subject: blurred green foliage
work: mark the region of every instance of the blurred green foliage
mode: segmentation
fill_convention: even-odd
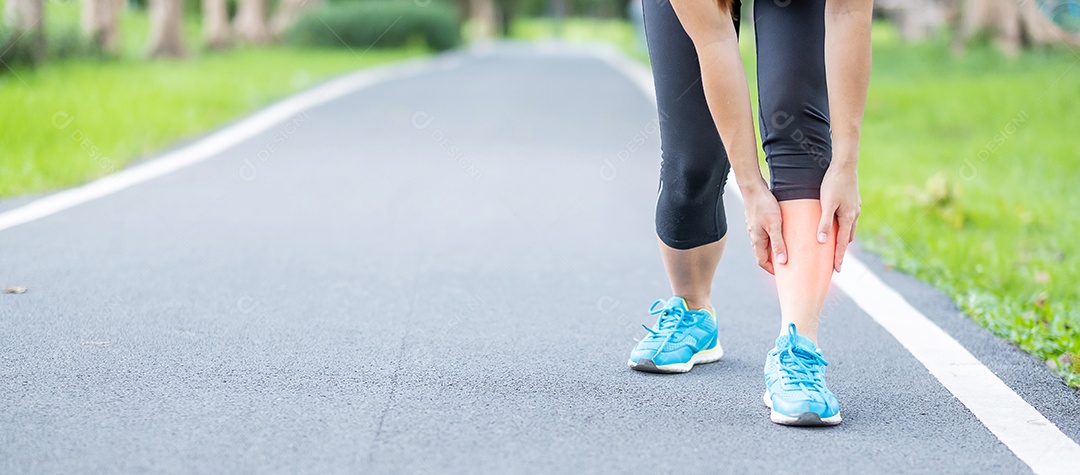
[[[286,43],[302,46],[373,48],[393,48],[419,43],[437,51],[450,49],[461,43],[461,19],[457,9],[449,4],[428,0],[418,3],[411,1],[386,1],[338,2],[328,4],[303,16],[287,35]]]
[[[19,36],[5,26],[0,26],[0,59],[4,64],[18,66],[31,66],[37,64],[40,60],[35,52],[36,46],[33,39],[28,35]],[[6,70],[0,70],[0,75],[7,71]]]
[[[109,55],[91,42],[86,40],[78,29],[72,28],[55,29],[47,33],[44,57],[38,58],[34,53],[35,45],[30,35],[15,35],[8,29],[0,26],[0,61],[11,67],[34,67],[45,61],[60,60],[77,57],[85,59],[106,59]],[[7,68],[0,68],[0,76],[11,71]]]
[[[605,19],[614,18],[622,18],[626,16],[627,7],[631,0],[564,0],[564,13],[568,18],[577,17],[588,17]],[[516,2],[517,11],[520,15],[533,17],[540,16],[550,16],[554,14],[555,4],[554,0],[521,0]]]
[[[551,18],[520,18],[513,23],[511,30],[514,38],[525,40],[541,40],[558,38],[564,41],[583,43],[596,43],[600,42],[613,44],[628,55],[644,62],[648,62],[648,57],[641,43],[643,38],[628,21],[616,19],[601,19],[569,18],[557,23]]]
[[[81,3],[74,0],[45,1],[46,43],[48,52],[45,60],[75,58],[100,60],[113,58],[138,57],[142,55],[146,47],[150,29],[148,16],[146,10],[140,7],[128,8],[122,14],[119,26],[120,32],[120,49],[115,55],[108,55],[92,47],[81,34],[80,25]],[[201,43],[201,16],[197,13],[193,14],[185,12],[182,25],[186,46],[195,51],[199,50]],[[0,76],[10,73],[9,69],[0,67]],[[3,38],[2,27],[0,27],[0,38]],[[0,0],[0,9],[4,1]],[[28,65],[24,62],[17,64]]]

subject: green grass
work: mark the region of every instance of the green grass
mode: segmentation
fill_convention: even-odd
[[[648,57],[642,46],[635,30],[630,23],[622,20],[612,19],[603,20],[579,18],[566,18],[560,26],[548,18],[522,18],[515,21],[511,28],[511,36],[516,39],[533,41],[557,38],[570,42],[587,43],[612,43],[628,55],[636,59],[647,62]]]
[[[860,224],[864,243],[895,266],[945,290],[980,324],[1050,363],[1072,386],[1080,386],[1080,249],[1076,236],[1080,230],[1076,209],[1080,208],[1080,160],[1080,143],[1071,127],[1080,123],[1080,79],[1075,64],[1077,57],[1066,49],[1028,53],[1012,61],[987,48],[974,48],[960,59],[950,54],[943,42],[913,46],[900,43],[890,29],[876,29],[875,64],[865,122],[860,173],[864,212]]]
[[[35,69],[20,68],[0,73],[0,110],[19,112],[0,114],[0,197],[47,191],[78,184],[120,169],[131,160],[153,153],[185,137],[201,133],[335,74],[428,53],[420,48],[368,51],[361,57],[346,49],[320,50],[283,48],[241,48],[220,53],[200,52],[198,18],[187,18],[185,28],[191,57],[179,61],[142,59],[148,27],[145,13],[128,11],[122,20],[123,54],[113,60],[74,59],[50,61]],[[50,32],[77,25],[78,3],[46,2]]]
[[[958,58],[949,52],[945,38],[918,45],[903,44],[889,25],[877,25],[874,32],[874,67],[861,146],[860,173],[863,210],[858,234],[865,247],[883,256],[888,264],[937,286],[954,298],[969,316],[996,334],[1048,362],[1069,384],[1080,388],[1080,221],[1077,217],[1080,206],[1080,141],[1072,127],[1080,125],[1080,69],[1077,56],[1065,48],[1026,53],[1011,61],[987,47],[974,47]],[[623,48],[637,48],[629,23],[567,21],[567,39],[586,41],[607,40]],[[754,81],[753,34],[744,30],[743,50],[752,87]],[[551,29],[533,22],[522,25],[522,38],[545,36]]]

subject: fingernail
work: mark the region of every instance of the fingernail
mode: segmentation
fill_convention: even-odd
[[[784,253],[779,253],[781,254],[777,254],[777,259],[780,264],[782,264],[786,263],[786,254]]]
[[[825,233],[819,233],[818,235],[818,239],[819,243],[825,243],[827,240],[827,234]]]

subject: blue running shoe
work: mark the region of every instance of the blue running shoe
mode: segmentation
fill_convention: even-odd
[[[629,358],[628,365],[635,370],[658,373],[686,373],[696,364],[715,362],[722,358],[723,352],[718,340],[717,323],[714,315],[708,309],[694,310],[687,309],[685,301],[682,297],[675,296],[666,302],[661,299],[656,300],[650,308],[650,314],[658,315],[657,323],[651,328],[645,327],[649,334],[636,345]]]
[[[774,423],[799,426],[827,426],[839,424],[841,420],[838,399],[827,387],[824,381],[824,369],[827,364],[820,351],[809,338],[797,334],[795,324],[789,324],[788,333],[777,338],[774,349],[769,352],[765,362],[764,373],[766,391],[763,398],[765,403],[771,410],[771,419]]]

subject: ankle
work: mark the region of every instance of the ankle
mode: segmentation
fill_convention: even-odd
[[[696,297],[680,296],[684,299],[687,309],[692,310],[698,310],[707,309],[711,313],[715,313],[708,296],[700,297],[701,296]]]

